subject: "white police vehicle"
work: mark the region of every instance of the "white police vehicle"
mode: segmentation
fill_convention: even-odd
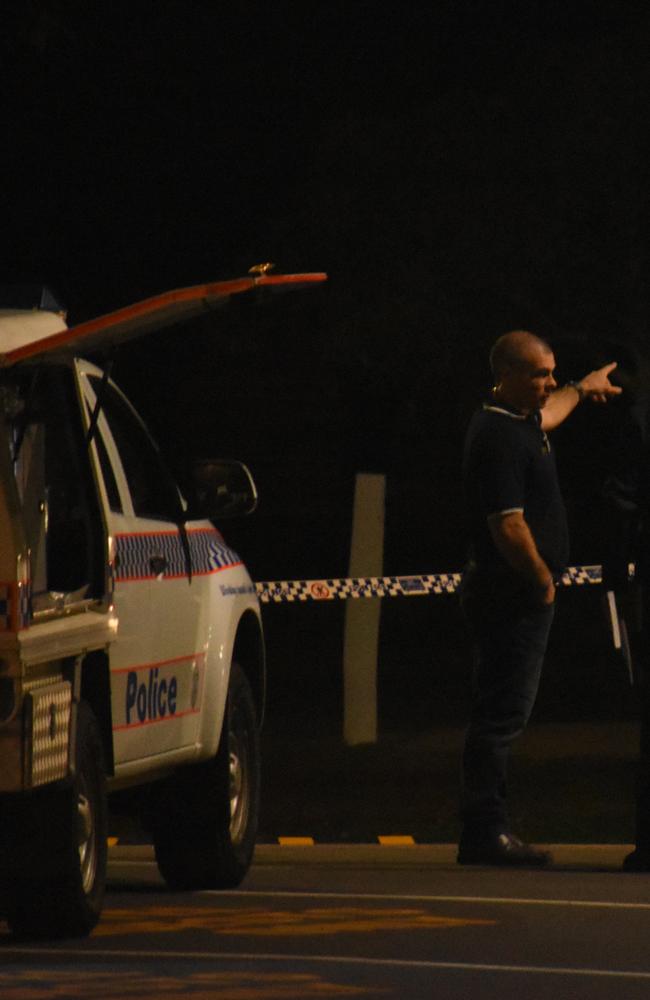
[[[237,296],[319,283],[325,275],[270,275],[263,268],[252,277],[177,290],[70,329],[51,302],[29,310],[0,305],[0,907],[16,934],[46,936],[84,935],[94,927],[101,913],[107,860],[107,796],[110,792],[137,807],[149,825],[160,871],[171,888],[227,887],[238,884],[249,867],[256,837],[260,772],[259,728],[263,712],[265,684],[264,644],[258,603],[251,577],[212,522],[253,509],[257,497],[249,472],[237,462],[197,462],[194,497],[184,498],[171,478],[142,421],[107,373],[79,356],[183,320]]]

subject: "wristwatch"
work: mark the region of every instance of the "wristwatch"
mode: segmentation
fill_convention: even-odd
[[[586,395],[586,392],[582,385],[577,381],[570,381],[566,383],[568,387],[572,387],[577,393],[579,398],[579,402],[583,401]]]

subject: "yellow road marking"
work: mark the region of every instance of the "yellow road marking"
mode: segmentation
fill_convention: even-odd
[[[93,969],[90,980],[88,970],[47,969],[12,971],[10,975],[0,974],[0,990],[3,1000],[43,1000],[44,995],[70,1000],[88,1000],[90,981],[93,1000],[106,1000],[159,997],[163,1000],[187,1000],[221,996],[233,1000],[295,1000],[295,998],[356,997],[367,993],[369,989],[329,981],[314,973],[218,971],[193,972],[186,976],[137,973],[119,971],[103,972]]]
[[[380,835],[377,839],[380,844],[386,846],[410,846],[415,844],[414,838],[410,835]],[[313,837],[305,836],[281,836],[277,838],[280,846],[314,846],[315,842]]]
[[[105,910],[101,921],[93,933],[93,937],[99,937],[159,933],[175,933],[192,930],[201,930],[220,936],[299,937],[412,930],[435,930],[471,926],[494,926],[498,921],[477,918],[455,917],[433,914],[422,908],[404,908],[351,906],[329,907],[308,907],[291,910],[279,910],[255,907],[233,909],[224,907],[193,907],[174,905],[143,907],[137,910],[125,908],[111,908]]]

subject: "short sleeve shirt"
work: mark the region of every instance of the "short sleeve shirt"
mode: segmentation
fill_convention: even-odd
[[[500,572],[508,569],[507,564],[494,545],[488,524],[489,516],[512,511],[522,511],[541,556],[554,574],[562,571],[568,558],[568,528],[565,508],[558,481],[555,457],[546,434],[542,431],[539,412],[526,416],[504,408],[486,405],[472,417],[466,436],[463,463],[463,483],[471,540],[472,555],[480,570]]]

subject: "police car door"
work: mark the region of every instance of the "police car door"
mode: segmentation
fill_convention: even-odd
[[[203,687],[204,652],[199,634],[202,581],[191,581],[190,544],[179,518],[181,499],[148,432],[123,395],[109,382],[101,386],[101,373],[85,362],[77,362],[90,414],[94,409],[98,393],[102,397],[93,444],[104,487],[106,515],[114,552],[114,603],[118,621],[118,637],[111,650],[111,690],[115,760],[117,765],[191,746],[197,737]]]

